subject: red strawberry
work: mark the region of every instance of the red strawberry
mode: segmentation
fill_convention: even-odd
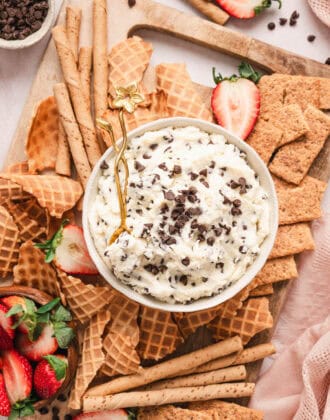
[[[252,18],[261,13],[265,9],[270,7],[272,3],[272,0],[216,0],[221,7],[223,9],[229,14],[234,17],[246,19],[247,18]],[[281,7],[281,0],[276,0],[279,4],[279,10]]]
[[[51,355],[45,356],[43,361],[39,362],[35,369],[34,374],[34,388],[37,394],[40,398],[45,399],[49,398],[55,394],[61,386],[66,376],[67,360],[64,356],[60,355],[57,356]]]
[[[126,410],[122,409],[116,409],[114,410],[110,410],[99,412],[82,413],[74,417],[73,420],[128,420],[130,417],[129,413]]]
[[[10,296],[2,297],[1,301],[10,309],[16,305],[21,305],[24,310],[26,310],[26,306],[25,299],[22,297],[14,295]],[[20,332],[24,333],[28,333],[28,329],[27,325],[23,322],[17,328]],[[23,315],[22,311],[15,316],[14,317],[16,320]]]
[[[14,320],[12,316],[7,317],[6,315],[9,310],[9,308],[3,304],[1,302],[0,305],[0,324],[2,327],[6,332],[11,339],[13,339],[15,334],[15,332],[13,328],[12,327],[14,324]]]
[[[6,390],[3,376],[4,375],[0,374],[0,415],[3,416],[9,416],[11,411],[11,406]]]
[[[260,94],[258,89],[254,82],[258,81],[260,77],[258,73],[254,71],[250,65],[243,63],[239,67],[240,78],[234,75],[229,78],[224,78],[219,74],[217,77],[214,73],[214,79],[217,85],[213,92],[211,100],[211,106],[217,120],[218,124],[225,128],[242,139],[246,139],[252,130],[259,114],[260,106]]]
[[[22,354],[30,360],[35,361],[40,361],[45,356],[55,353],[58,347],[58,343],[54,336],[54,330],[52,324],[45,324],[43,328],[39,337],[34,341],[30,341],[30,340],[27,334],[19,334],[16,339],[16,346]]]
[[[70,274],[97,274],[98,272],[88,252],[82,228],[76,225],[63,223],[61,227],[51,239],[41,244],[35,244],[38,248],[46,250],[46,261],[50,262],[54,259],[55,264],[62,270]]]
[[[13,341],[12,339],[3,328],[0,324],[0,350],[9,350],[13,348]]]
[[[12,404],[25,399],[29,397],[32,389],[32,368],[29,362],[25,357],[20,354],[15,350],[9,350],[3,352],[3,375],[8,396],[11,403]]]

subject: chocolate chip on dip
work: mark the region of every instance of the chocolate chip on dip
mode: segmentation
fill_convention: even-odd
[[[149,294],[162,301],[187,303],[202,297],[215,295],[242,277],[260,251],[260,247],[269,232],[269,206],[268,199],[256,173],[249,164],[245,154],[228,142],[224,136],[205,132],[195,127],[190,126],[183,128],[168,128],[157,131],[147,132],[138,138],[132,140],[126,156],[129,167],[129,175],[127,195],[127,225],[131,231],[123,233],[109,246],[109,239],[121,221],[114,176],[114,161],[111,156],[102,167],[98,185],[98,193],[88,216],[92,235],[99,254],[118,279],[142,294]]]

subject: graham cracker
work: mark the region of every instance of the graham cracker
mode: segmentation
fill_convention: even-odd
[[[272,282],[268,284],[264,284],[252,289],[249,294],[249,297],[256,297],[269,295],[273,294],[274,290]]]
[[[276,118],[272,118],[272,122],[278,129],[282,130],[282,137],[278,146],[282,146],[293,141],[298,139],[308,132],[309,128],[308,124],[306,120],[303,112],[301,108],[298,104],[291,104],[282,107],[279,109]]]
[[[309,126],[310,130],[302,139],[291,143],[284,146],[278,151],[269,167],[271,172],[277,176],[287,181],[298,185],[306,175],[310,167],[322,148],[330,133],[330,118],[322,112],[311,106],[308,106],[304,114],[306,120]]]
[[[248,138],[246,142],[257,152],[263,161],[267,164],[270,160],[275,149],[281,144],[283,133],[281,129],[275,127],[272,122],[259,119],[251,134]]]
[[[277,234],[274,245],[269,258],[276,258],[291,255],[297,254],[306,250],[312,250],[316,247],[312,235],[311,230],[308,223],[298,223],[296,224],[279,226]]]
[[[268,116],[276,115],[279,108],[283,105],[284,97],[284,93],[285,83],[282,82],[281,77],[282,75],[275,74],[270,76],[264,76],[259,80],[258,86],[260,93],[261,100],[260,101],[260,114],[264,118]]]
[[[310,104],[316,108],[320,108],[320,82],[319,78],[311,77],[282,75],[282,79],[285,84],[284,104],[298,104],[304,111]]]
[[[287,280],[297,277],[298,274],[296,264],[293,256],[286,256],[288,257],[277,258],[271,259],[267,261],[261,270],[258,274],[254,279],[253,282],[256,286],[261,285]]]
[[[202,411],[196,410],[185,409],[171,405],[164,405],[166,406],[154,407],[145,407],[139,408],[137,416],[137,420],[193,420],[205,420],[218,419],[218,417],[212,417],[210,414],[211,410]]]
[[[319,78],[320,86],[320,109],[327,110],[329,110],[330,108],[330,79],[328,78]]]
[[[204,401],[192,402],[188,404],[188,408],[192,410],[209,412],[211,410],[216,411],[219,416],[217,417],[210,417],[210,419],[229,420],[263,420],[263,414],[261,411],[253,409],[236,404],[228,402],[217,400],[210,400],[208,401]]]
[[[321,206],[321,202],[323,194],[326,188],[327,184],[315,178],[307,176],[299,186],[290,186],[290,185],[279,187],[280,183],[277,183],[277,194],[279,205],[279,224],[282,225],[292,224],[302,222],[307,222],[318,218],[322,216]]]

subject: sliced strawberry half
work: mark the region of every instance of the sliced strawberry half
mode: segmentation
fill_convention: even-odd
[[[27,334],[18,334],[15,341],[16,347],[20,352],[22,354],[30,360],[33,361],[40,361],[45,356],[55,353],[58,348],[58,343],[54,335],[54,330],[52,324],[45,324],[42,329],[40,336],[34,341],[30,340]]]
[[[116,409],[114,410],[110,410],[99,412],[82,413],[74,417],[73,420],[130,420],[128,419],[133,418],[126,410],[122,409]]]
[[[272,0],[216,0],[219,5],[229,14],[234,17],[243,19],[252,18],[259,14],[264,10],[272,6]],[[273,0],[278,1],[280,10],[281,6],[281,0]]]
[[[259,114],[260,106],[260,94],[258,89],[254,83],[247,79],[237,78],[232,80],[224,80],[217,85],[213,92],[211,102],[212,109],[219,124],[234,134],[243,139],[246,139],[252,130]]]
[[[54,395],[58,390],[61,386],[66,376],[67,364],[68,364],[67,360],[64,356],[60,355],[49,355],[44,357],[44,360],[40,361],[36,367],[34,372],[34,376],[33,380],[34,388],[38,396],[43,399],[47,399]]]
[[[5,383],[6,390],[11,404],[24,400],[30,396],[32,388],[32,368],[28,360],[24,356],[20,354],[15,350],[9,350],[3,352],[3,375]]]
[[[23,314],[27,309],[25,299],[20,296],[13,295],[9,296],[6,296],[1,299],[2,303],[10,309],[17,305],[21,306],[23,310],[22,312],[18,312],[14,317],[14,318],[17,322],[18,320]],[[27,333],[28,333],[29,330],[27,325],[23,322],[21,322],[17,328],[20,332]]]
[[[7,333],[0,324],[0,350],[8,350],[13,348],[13,340]]]
[[[70,274],[97,274],[98,271],[89,254],[87,248],[83,233],[83,229],[77,225],[69,224],[62,224],[62,225],[58,232],[48,241],[42,244],[35,244],[38,248],[46,250],[46,261],[50,263],[53,259],[56,265],[62,270]]]
[[[6,316],[8,311],[9,311],[9,308],[2,303],[0,303],[0,324],[1,326],[6,332],[11,339],[13,339],[15,335],[15,330],[13,329],[14,321],[13,317],[11,316]]]
[[[11,406],[7,393],[5,386],[4,379],[2,374],[0,374],[0,415],[8,417],[10,414],[11,410]]]

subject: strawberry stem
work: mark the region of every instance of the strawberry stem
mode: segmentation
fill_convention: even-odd
[[[62,240],[64,227],[69,223],[69,220],[65,219],[66,220],[63,220],[60,227],[57,232],[53,235],[51,239],[48,240],[43,243],[38,243],[34,245],[36,248],[44,250],[46,252],[45,257],[45,261],[48,263],[52,262],[55,256],[56,248],[58,247]]]
[[[261,12],[267,8],[270,8],[272,4],[272,1],[277,1],[278,3],[278,9],[281,9],[282,5],[282,1],[280,0],[262,0],[261,4],[260,5],[255,7],[254,9],[255,15],[257,15],[261,13]]]
[[[223,77],[220,73],[216,74],[216,70],[215,67],[212,67],[212,71],[214,82],[217,84],[221,83],[221,82],[226,80],[227,81],[235,82],[240,78],[245,78],[250,80],[255,83],[256,83],[260,80],[261,76],[260,72],[255,71],[251,65],[245,62],[241,62],[241,63],[238,67],[239,72],[239,76],[238,77],[235,73],[229,77]]]

